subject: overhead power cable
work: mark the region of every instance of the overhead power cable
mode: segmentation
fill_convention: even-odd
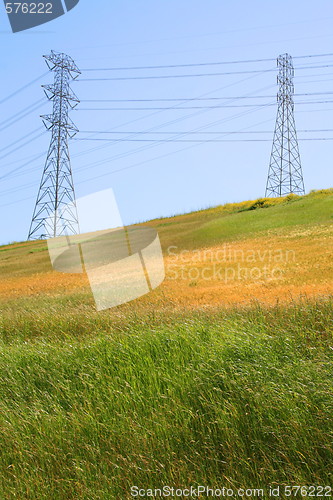
[[[19,145],[15,148],[4,155],[0,157],[0,161],[1,160],[7,157],[13,153],[34,141],[46,133],[45,132],[44,130],[42,133],[30,139],[24,143]],[[32,134],[27,134],[27,136],[28,136]],[[14,145],[17,141],[14,143],[13,143]],[[6,149],[5,147],[4,149]]]
[[[77,182],[77,185],[86,183],[118,173],[128,170],[150,163],[154,161],[160,160],[175,154],[185,151],[194,147],[198,147],[204,143],[203,141],[198,141],[197,143],[189,145],[183,148],[163,154],[153,158],[146,160],[124,167],[114,170]],[[255,139],[243,141],[244,140],[234,140],[230,139],[223,142],[272,142],[268,139]],[[34,197],[29,197],[14,201],[0,205],[0,208],[16,204],[20,202],[26,201],[34,199]],[[333,137],[329,138],[315,138],[299,139],[302,141],[333,141]],[[20,188],[23,189],[23,187]]]
[[[264,62],[271,62],[276,61],[276,58],[266,58],[262,59],[254,59],[242,60],[209,62],[191,63],[180,64],[162,65],[138,66],[117,67],[91,68],[86,68],[82,69],[82,72],[107,71],[117,71],[140,70],[161,69],[173,68],[188,67],[213,66],[219,65],[240,64]],[[301,59],[308,58],[333,56],[332,52],[327,54],[311,55],[301,56],[297,56],[293,59]]]
[[[299,81],[297,82],[297,86],[299,86],[301,84],[306,84],[306,85],[310,83],[315,83],[332,82],[332,78],[327,78],[323,79],[319,79],[306,81]]]
[[[272,129],[263,131],[261,130],[250,131],[195,131],[158,131],[154,132],[140,131],[134,131],[130,132],[124,131],[109,131],[111,132],[104,131],[81,131],[81,133],[100,134],[120,134],[118,135],[127,134],[140,135],[145,134],[160,135],[171,134],[169,135],[186,134],[202,134],[206,135],[231,134],[254,134],[269,133],[273,133]],[[306,129],[304,130],[298,130],[298,132],[303,133],[326,132],[333,132],[333,129]],[[87,139],[75,138],[73,140],[85,140]]]
[[[17,159],[5,164],[1,164],[1,168],[3,169],[15,164],[20,163],[23,161],[34,158],[37,155],[35,154],[27,156],[23,159]]]
[[[93,166],[99,165],[115,160],[129,156],[134,153],[143,150],[149,149],[159,144],[153,144],[151,145],[147,145],[136,149],[136,150],[123,154],[119,154],[105,160],[98,161],[84,166],[77,169],[77,171],[81,171],[89,169]],[[254,126],[260,125],[271,120],[265,120],[265,121],[243,128],[242,130],[248,129]],[[27,185],[17,187],[13,188],[16,192],[20,190],[25,189]],[[187,132],[183,134],[178,134],[178,137],[185,136],[189,134]],[[223,122],[228,121],[231,119],[224,119],[217,122]],[[7,190],[1,193],[2,194],[11,192],[11,190]],[[204,126],[200,127],[201,129],[210,126],[209,124]],[[162,145],[164,141],[155,141]],[[240,115],[248,114],[250,112],[245,112]],[[203,141],[197,141],[202,145]],[[226,135],[228,134],[223,134]]]
[[[23,110],[17,113],[11,117],[0,123],[0,126],[3,125],[0,129],[0,132],[10,127],[15,124],[19,121],[23,119],[27,116],[33,113],[42,107],[47,102],[43,97],[42,99],[27,107]]]
[[[146,131],[155,130],[164,126],[173,124],[192,117],[196,115],[201,114],[206,112],[206,110],[201,111],[197,111],[188,115],[157,125]],[[105,148],[112,146],[112,144],[108,143],[99,146],[95,146],[79,153],[72,155],[72,158],[77,157]],[[122,124],[122,126],[131,124],[151,116],[155,116],[161,113],[161,111],[156,111],[154,112],[139,118],[134,119]],[[143,150],[149,149],[157,145],[145,145],[130,151],[125,155],[120,156],[126,156],[134,154]],[[33,168],[23,172],[22,171],[11,176],[10,178],[25,175],[28,171],[32,172],[37,170],[37,168]],[[219,88],[213,91],[203,94],[202,97],[206,96],[213,92],[227,88],[236,83],[230,84],[229,84]],[[247,77],[237,82],[237,83],[241,83],[250,79],[251,79],[257,75]],[[258,90],[260,91],[264,91],[274,87],[271,85]],[[253,92],[249,94],[250,97]],[[228,120],[233,118],[231,116]],[[176,103],[175,108],[178,106]]]
[[[128,170],[150,163],[154,161],[160,160],[173,155],[199,146],[203,144],[203,142],[199,142],[194,144],[189,145],[177,150],[166,153],[134,164],[104,173],[97,176],[91,177],[82,181],[81,181],[76,184],[81,184],[105,177]],[[268,139],[266,140],[262,140],[259,142],[272,142]],[[333,137],[328,139],[320,139],[323,140],[333,140]],[[319,138],[314,140],[320,140]]]
[[[212,97],[203,97],[181,98],[163,98],[135,99],[96,99],[80,100],[80,103],[84,103],[111,102],[170,102],[185,101],[183,102],[192,101],[204,101],[227,100],[255,99],[264,98],[271,99],[277,96],[275,95],[260,95],[258,96],[234,96]],[[333,93],[331,90],[326,92],[297,93],[293,95],[298,97],[303,96],[328,95]]]
[[[176,151],[175,151],[164,154],[138,163],[96,176],[84,180],[77,183],[78,184],[82,184],[103,177],[117,173],[140,166],[144,164],[152,162],[177,153],[208,142],[212,142],[221,143],[226,142],[230,143],[235,142],[239,143],[240,142],[252,143],[261,142],[271,142],[271,139],[224,139],[222,140],[209,140],[211,141],[203,140],[190,141],[184,140],[177,140],[172,142],[192,143],[194,144]],[[11,188],[0,193],[3,195],[7,194],[11,194],[35,185],[35,183],[30,183],[22,186]],[[326,138],[302,138],[298,140],[303,141],[333,141],[333,137]],[[17,202],[12,202],[0,206],[2,207],[15,203]],[[33,196],[28,198],[24,199],[24,201],[33,199]]]
[[[0,180],[2,180],[9,177],[13,177],[12,174],[17,172],[24,168],[25,166],[29,165],[34,162],[38,159],[44,156],[47,152],[43,152],[43,153],[36,156],[32,159],[10,171],[0,177]]]
[[[177,118],[176,120],[172,120],[153,127],[148,130],[154,130],[157,128],[161,128],[164,126],[173,124],[201,113],[207,112],[205,111],[201,111],[193,113],[184,117]],[[108,147],[110,147],[110,144],[104,144],[101,146],[96,146],[85,151],[72,155],[72,158],[84,155],[94,151]],[[122,125],[128,125],[135,122],[147,117],[154,116],[161,113],[161,111],[156,111],[146,116],[131,120]],[[39,167],[35,168],[31,168],[23,172],[21,171],[13,175],[6,177],[6,179],[19,176],[24,175],[28,172],[36,171]],[[146,145],[146,146],[138,148],[128,153],[130,155],[155,146],[153,145]],[[253,77],[251,76],[241,80],[240,83]],[[259,90],[267,90],[273,86],[269,86]],[[229,84],[222,87],[222,89],[232,86]],[[204,94],[202,96],[209,95],[210,91],[208,94]],[[23,164],[22,168],[27,165]],[[176,108],[179,105],[175,105]],[[216,90],[222,90],[221,89]]]
[[[35,182],[34,182],[23,185],[12,187],[13,188],[9,188],[1,192],[1,194],[2,196],[13,193],[18,192],[24,189],[30,188],[35,186]]]
[[[76,111],[138,111],[161,110],[166,110],[164,111],[173,110],[180,110],[203,109],[210,109],[233,108],[237,108],[258,107],[259,104],[230,105],[226,104],[227,105],[221,104],[222,105],[204,106],[178,106],[177,108],[171,107],[120,107],[98,108],[81,108]],[[275,101],[274,103],[268,103],[270,104],[264,103],[259,105],[267,105],[272,106],[276,105]]]
[[[37,127],[39,128],[35,129],[27,134],[18,139],[17,139],[13,142],[6,146],[1,149],[0,150],[0,154],[3,150],[4,151],[12,146],[13,146],[30,136],[37,132],[38,131],[42,130],[42,127]]]
[[[105,71],[141,70],[158,69],[176,68],[185,67],[215,66],[216,65],[241,64],[249,63],[266,62],[272,62],[276,60],[275,58],[268,58],[264,59],[240,60],[232,61],[228,61],[208,62],[179,64],[163,65],[140,66],[118,67],[96,68],[88,68],[82,69],[82,72]]]
[[[209,143],[232,142],[271,142],[271,139],[169,139],[126,139],[126,142],[141,142],[152,143],[156,142],[161,143]],[[313,140],[332,140],[329,138],[304,138],[302,139],[298,138],[298,140],[304,140],[302,141]],[[100,139],[89,139],[96,141],[110,141],[110,139]],[[230,134],[234,134],[232,131]]]
[[[127,77],[96,78],[83,78],[76,80],[76,82],[99,81],[108,81],[131,80],[161,79],[184,78],[200,77],[217,76],[224,76],[244,74],[261,74],[276,71],[276,68],[270,68],[272,69],[258,70],[239,71],[231,72],[207,73],[186,74],[166,75],[133,76]],[[298,70],[309,69],[314,69],[332,67],[333,65],[329,64],[330,65],[311,66],[294,68]]]
[[[320,77],[331,77],[333,73],[331,72],[327,73],[319,72],[321,73],[303,74],[300,75],[298,74],[294,76],[295,80],[297,80],[297,85],[300,83],[308,83],[307,79],[306,82],[304,79]],[[324,80],[320,80],[323,81],[331,81],[331,78],[327,78]]]
[[[27,88],[43,78],[50,72],[48,71],[31,81],[17,90],[5,97],[4,99],[0,100],[0,104],[2,104]]]
[[[323,54],[317,54],[307,55],[297,56],[293,56],[293,59],[302,59],[307,58],[324,57],[333,57],[333,53],[325,53]]]
[[[146,130],[155,130],[161,128],[168,125],[172,125],[181,121],[203,114],[207,112],[207,110],[199,110],[184,116],[176,119],[170,120],[161,124],[154,126]],[[236,84],[244,82],[257,77],[257,75],[252,75],[241,79],[236,82],[230,83],[211,91],[205,93],[198,96],[199,97],[205,97],[210,95],[215,92],[223,90],[232,86],[234,87]],[[142,120],[152,116],[155,116],[163,112],[164,111],[153,111],[153,112],[138,118],[125,122],[119,126],[125,126]],[[92,152],[112,146],[112,144],[107,144],[98,146],[82,152],[76,155],[78,156]],[[257,92],[265,91],[274,87],[275,89],[275,85],[269,85],[255,91],[253,91],[248,94],[249,96],[254,94]],[[146,147],[137,149],[128,154],[132,154],[143,149],[147,149],[153,146],[146,146]],[[118,128],[114,127],[110,130],[114,130]],[[177,108],[178,104],[175,104],[174,107]]]
[[[18,200],[17,200],[4,204],[0,205],[0,208],[3,208],[7,206],[16,205],[20,202],[22,202],[34,199],[36,197],[27,197],[29,198],[25,198]]]
[[[105,163],[105,161],[116,160],[132,155],[136,153],[144,151],[158,145],[158,140],[156,144],[149,144],[145,146],[140,147],[125,153],[119,154],[113,157],[106,160],[102,160],[101,162],[95,162],[87,166],[86,168],[89,168],[98,164]],[[237,118],[261,109],[265,109],[265,106],[258,106],[258,108],[251,110],[244,111],[235,115],[228,117],[220,119],[193,130],[203,130],[218,124],[230,121]],[[147,130],[147,132],[158,129],[162,128],[167,125],[173,125],[173,124],[183,120],[185,118],[179,118],[157,126],[151,127],[153,128]],[[131,136],[127,136],[119,140],[107,141],[106,147],[112,146],[114,144],[118,144],[122,142],[126,142],[127,138],[131,138]],[[186,133],[179,134],[175,137],[180,137],[188,135],[188,132],[184,132]],[[202,111],[193,113],[190,117],[202,113]],[[91,152],[92,151],[98,148],[92,148]],[[163,144],[163,141],[160,141],[160,144]],[[266,122],[271,120],[265,120]],[[82,166],[81,168],[78,170],[82,170]]]
[[[235,72],[213,73],[206,73],[188,74],[166,75],[161,75],[139,76],[123,77],[101,78],[83,78],[75,81],[77,82],[98,81],[107,81],[130,80],[164,79],[196,77],[221,76],[224,76],[246,74],[260,74],[268,72],[276,71],[275,67],[274,69],[262,70],[255,70]]]
[[[171,107],[127,107],[91,108],[80,108],[76,111],[137,111],[160,110],[166,110],[164,111],[173,110],[179,110],[202,109],[207,109],[236,108],[247,108],[258,107],[259,104],[242,104],[234,105],[222,104],[218,105],[206,106],[178,106],[177,108]],[[328,101],[307,101],[295,102],[296,105],[313,104],[328,103],[332,103],[332,100]],[[276,106],[276,102],[270,103],[263,103],[259,105],[272,106]]]
[[[123,158],[134,154],[138,152],[146,151],[148,149],[154,148],[159,145],[163,145],[163,141],[157,141],[156,143],[148,144],[135,149],[128,152],[119,154],[107,159],[94,162],[79,168],[79,171],[90,169],[95,166],[107,163],[111,161],[118,160]],[[257,109],[253,110],[248,110],[226,118],[220,119],[205,125],[197,128],[191,131],[199,130],[203,130],[218,124],[227,122],[239,117],[252,113]],[[240,129],[245,130],[264,123],[272,121],[269,119],[259,123]],[[121,143],[123,141],[109,141],[106,143],[106,147]],[[175,138],[179,138],[188,135],[188,132],[182,134],[178,134]],[[178,120],[174,120],[168,123],[171,124],[180,121],[179,118]],[[264,106],[258,106],[258,110],[265,108]],[[160,126],[158,127],[153,127],[154,129],[162,127]],[[122,140],[124,141],[128,138],[126,137]]]

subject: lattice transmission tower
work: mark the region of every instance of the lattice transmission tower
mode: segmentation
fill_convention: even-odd
[[[53,102],[53,114],[41,116],[47,129],[51,131],[52,135],[35,207],[29,232],[28,239],[33,240],[42,239],[65,235],[79,234],[79,227],[74,186],[69,153],[68,140],[76,134],[78,130],[68,115],[70,109],[74,109],[80,101],[70,88],[70,81],[75,79],[79,76],[80,72],[73,60],[65,54],[52,51],[50,55],[44,57],[50,70],[54,72],[54,85],[42,85],[48,99]]]
[[[279,197],[294,193],[300,195],[305,194],[303,177],[296,130],[294,114],[294,100],[293,102],[294,88],[293,82],[294,72],[292,57],[288,54],[284,54],[279,56],[277,60],[278,70],[277,82],[279,87],[277,97],[278,109],[272,149],[267,182],[266,187],[266,197]]]

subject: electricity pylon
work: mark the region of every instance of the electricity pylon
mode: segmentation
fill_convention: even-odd
[[[69,82],[77,78],[80,72],[73,60],[65,54],[52,51],[50,55],[44,57],[50,70],[54,72],[54,84],[42,86],[48,99],[53,101],[53,114],[42,116],[44,124],[48,130],[52,131],[52,135],[40,186],[29,232],[28,239],[35,240],[80,233],[76,206],[74,186],[69,154],[68,139],[73,137],[79,131],[68,116],[69,110],[75,108],[80,101],[70,88]]]
[[[300,195],[305,194],[303,177],[295,124],[294,113],[294,100],[293,102],[294,88],[293,82],[294,72],[292,57],[288,54],[283,54],[278,57],[277,62],[279,70],[277,80],[279,87],[277,98],[278,107],[276,125],[274,135],[265,197],[279,197],[294,193]]]

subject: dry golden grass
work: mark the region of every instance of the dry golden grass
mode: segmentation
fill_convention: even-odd
[[[58,273],[54,271],[50,271],[48,272],[35,274],[28,276],[8,278],[0,283],[0,297],[5,298],[28,296],[39,295],[72,293],[80,289],[84,289],[89,287],[87,275]]]
[[[195,307],[246,304],[254,300],[267,304],[288,301],[304,296],[313,297],[333,293],[333,277],[331,239],[327,237],[333,235],[333,227],[318,230],[298,229],[280,237],[268,238],[255,238],[230,243],[225,246],[218,246],[185,253],[181,256],[166,256],[167,277],[163,289],[165,297],[180,304]],[[226,258],[224,258],[224,248],[226,248]]]
[[[265,304],[272,304],[278,301],[285,302],[304,296],[311,297],[333,294],[332,250],[331,245],[333,230],[332,226],[322,226],[318,228],[297,228],[284,234],[253,238],[192,250],[182,250],[174,255],[165,255],[166,279],[160,288],[149,294],[149,303],[156,307],[189,308],[214,308],[221,305],[226,306],[245,305],[255,300]],[[73,294],[78,291],[89,292],[89,283],[86,275],[58,273],[52,270],[27,276],[9,277],[0,282],[0,296],[4,298],[28,296]],[[140,300],[142,307],[147,306],[147,297]]]
[[[255,300],[265,304],[295,300],[302,296],[314,297],[333,293],[333,252],[332,248],[333,234],[332,214],[333,210],[333,189],[315,192],[303,197],[291,196],[279,199],[260,199],[225,205],[165,219],[157,219],[146,223],[158,230],[163,248],[166,272],[166,278],[163,284],[147,296],[139,299],[131,306],[140,309],[214,308],[221,306],[245,305]],[[54,297],[74,295],[79,293],[93,303],[87,276],[78,274],[64,274],[52,270],[45,241],[16,243],[0,249],[0,299],[5,301],[12,298],[45,296]]]

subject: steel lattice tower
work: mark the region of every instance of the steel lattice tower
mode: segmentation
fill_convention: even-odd
[[[53,114],[42,116],[44,124],[48,130],[52,131],[52,135],[40,186],[29,232],[28,239],[33,240],[42,239],[64,235],[79,234],[79,228],[75,197],[75,193],[69,154],[68,139],[73,137],[78,131],[68,115],[70,109],[74,109],[79,101],[71,89],[69,83],[78,77],[80,72],[73,60],[65,54],[52,51],[50,55],[44,57],[50,70],[54,72],[54,84],[42,86],[49,100],[53,101]]]
[[[292,57],[288,54],[284,54],[279,56],[277,60],[278,69],[278,74],[277,81],[279,88],[277,96],[278,109],[269,169],[265,197],[279,197],[294,193],[300,195],[305,194],[301,163],[298,145],[294,115],[294,100],[293,102],[294,88],[293,82],[294,72]]]

